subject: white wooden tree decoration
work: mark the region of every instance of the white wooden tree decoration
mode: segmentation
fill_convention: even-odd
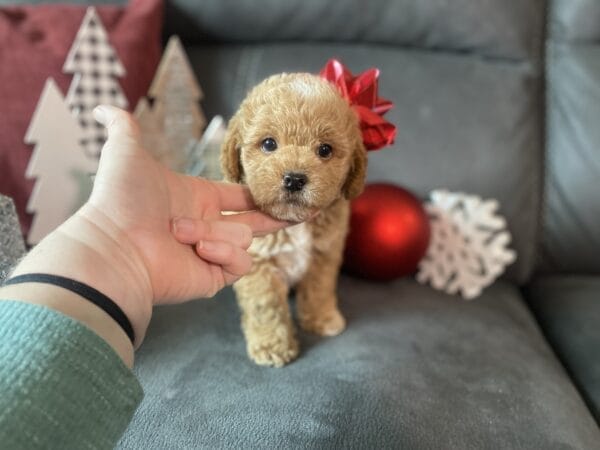
[[[433,287],[451,294],[459,293],[466,299],[474,299],[489,285],[504,272],[505,267],[516,260],[516,253],[507,247],[512,237],[506,229],[506,220],[497,214],[499,203],[495,200],[482,200],[479,196],[449,192],[442,189],[431,192],[431,201],[425,205],[430,218],[431,228],[431,239],[427,253],[419,265],[417,280],[422,283],[430,282]]]
[[[153,114],[146,114],[149,118],[150,123],[158,123],[165,140],[157,139],[153,145],[150,141],[148,148],[154,155],[165,155],[164,161],[171,169],[181,172],[185,171],[188,164],[188,157],[191,149],[200,138],[206,122],[204,115],[199,106],[199,101],[203,98],[203,94],[197,82],[191,66],[179,39],[175,35],[169,40],[149,91],[149,95],[151,99]],[[140,114],[140,121],[144,120],[144,114]],[[142,129],[148,128],[145,124],[141,124]],[[171,154],[166,159],[166,152]],[[160,147],[166,144],[166,149]]]
[[[74,74],[66,99],[73,113],[79,120],[80,124],[84,131],[82,146],[89,155],[99,156],[103,144],[106,136],[104,127],[95,121],[92,114],[93,109],[100,104],[110,104],[123,108],[127,107],[128,103],[118,82],[117,78],[125,75],[125,70],[109,41],[108,35],[97,14],[95,8],[89,6],[63,67],[63,72]]]
[[[46,83],[25,136],[26,143],[35,145],[25,173],[27,178],[35,178],[36,181],[28,202],[27,211],[35,214],[27,240],[29,244],[35,244],[74,213],[88,198],[92,184],[90,174],[96,172],[98,163],[97,158],[89,157],[81,150],[80,141],[86,136],[77,120],[71,113],[67,104],[55,82],[50,78]]]
[[[215,116],[210,122],[200,140],[193,147],[188,159],[188,166],[185,173],[194,176],[201,176],[208,179],[215,180],[222,180],[222,174],[220,166],[220,149],[225,137],[226,129],[225,122],[221,116]]]

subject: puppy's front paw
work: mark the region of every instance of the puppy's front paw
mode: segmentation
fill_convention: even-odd
[[[300,325],[304,330],[323,336],[334,336],[340,334],[345,329],[346,323],[345,319],[337,309],[333,309],[318,316],[306,316],[300,318]]]
[[[299,351],[299,347],[295,338],[291,336],[265,335],[253,338],[248,340],[247,349],[249,357],[257,364],[266,366],[281,367],[295,359],[298,355]]]

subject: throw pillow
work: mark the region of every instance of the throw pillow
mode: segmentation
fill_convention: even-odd
[[[77,5],[48,4],[0,7],[0,118],[0,193],[13,197],[23,232],[28,233],[32,217],[26,213],[26,207],[34,182],[25,178],[24,174],[33,148],[24,143],[24,136],[47,78],[52,76],[65,96],[73,76],[62,73],[62,67],[85,14],[86,7]],[[103,5],[95,8],[127,73],[119,81],[131,108],[135,107],[139,98],[146,93],[154,75],[161,53],[161,39],[163,8],[162,0],[133,0],[126,6]]]

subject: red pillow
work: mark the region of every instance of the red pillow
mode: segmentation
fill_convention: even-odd
[[[24,143],[24,136],[47,77],[53,77],[65,96],[72,79],[72,75],[62,74],[62,67],[84,16],[87,7],[72,5],[54,5],[0,6],[0,193],[13,197],[24,233],[28,232],[32,217],[26,213],[26,205],[35,181],[26,179],[24,174],[33,148]],[[119,81],[132,109],[148,89],[161,55],[161,39],[163,8],[162,0],[132,0],[128,6],[96,6],[97,11],[113,45],[127,73]]]

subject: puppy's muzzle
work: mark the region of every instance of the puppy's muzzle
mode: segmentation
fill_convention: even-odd
[[[283,177],[283,186],[286,190],[290,192],[294,192],[301,191],[307,183],[308,179],[305,174],[292,172],[287,172]]]

